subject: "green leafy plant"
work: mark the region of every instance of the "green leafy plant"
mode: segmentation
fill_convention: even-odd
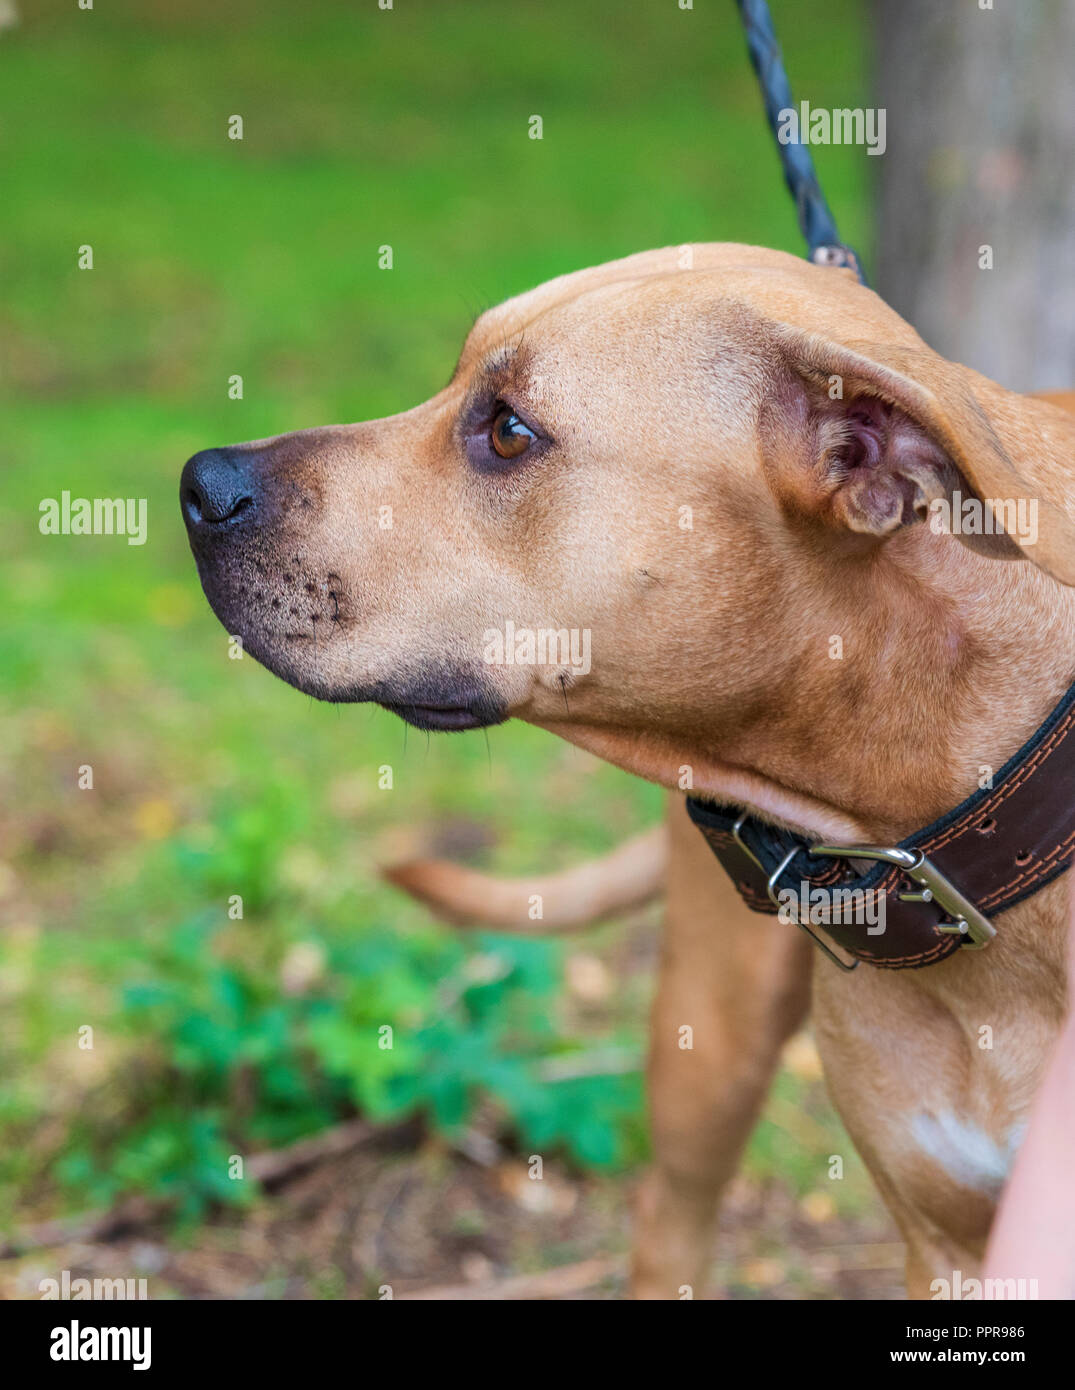
[[[230,1158],[289,1143],[357,1112],[379,1122],[421,1115],[434,1130],[451,1136],[467,1125],[479,1104],[495,1106],[502,1129],[526,1148],[560,1152],[585,1164],[613,1167],[639,1155],[640,1076],[633,1067],[612,1075],[550,1077],[548,1067],[579,1052],[558,1015],[562,973],[559,947],[550,942],[484,934],[468,941],[415,918],[405,926],[369,915],[352,925],[346,894],[324,907],[324,920],[315,929],[291,913],[292,899],[277,870],[285,847],[304,820],[301,807],[274,807],[272,793],[255,813],[222,808],[208,844],[181,838],[163,849],[147,870],[188,897],[226,902],[225,889],[242,885],[244,906],[276,904],[277,913],[232,920],[222,908],[203,908],[174,923],[165,918],[120,944],[107,934],[90,933],[80,944],[80,969],[111,984],[99,1007],[118,1054],[107,1074],[57,1119],[59,1129],[42,1167],[69,1205],[106,1205],[132,1193],[173,1202],[181,1218],[196,1218],[213,1202],[249,1202],[252,1185],[231,1178]],[[307,978],[290,979],[287,964],[296,949],[307,962]],[[44,1175],[24,1170],[20,1178],[32,1185]]]

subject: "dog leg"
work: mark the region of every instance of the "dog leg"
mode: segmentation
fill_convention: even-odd
[[[809,1000],[810,946],[794,927],[749,911],[687,816],[684,803],[676,797],[671,804],[665,940],[652,1018],[649,1087],[655,1161],[639,1192],[631,1287],[639,1299],[675,1299],[699,1294],[705,1275],[720,1192],[735,1170],[768,1088],[782,1045],[803,1019]]]

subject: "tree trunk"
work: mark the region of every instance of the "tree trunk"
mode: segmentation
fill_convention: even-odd
[[[1071,68],[1075,44],[1075,0],[992,0],[996,8],[980,8],[976,0],[876,0],[876,101],[887,110],[887,152],[879,158],[879,236],[873,284],[936,350],[1016,390],[1075,388],[1075,106]],[[990,248],[993,269],[981,266]]]

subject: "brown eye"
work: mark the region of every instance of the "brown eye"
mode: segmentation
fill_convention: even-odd
[[[534,433],[507,407],[501,409],[495,418],[491,430],[490,440],[496,453],[503,458],[508,459],[518,457],[527,450],[535,437]]]

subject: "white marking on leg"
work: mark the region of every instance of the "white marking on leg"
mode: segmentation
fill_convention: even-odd
[[[1010,1130],[1005,1142],[999,1143],[977,1124],[960,1118],[950,1110],[937,1115],[919,1113],[911,1119],[911,1132],[916,1144],[958,1184],[992,1195],[998,1194],[1007,1178],[1026,1127],[1025,1123],[1019,1123]]]

